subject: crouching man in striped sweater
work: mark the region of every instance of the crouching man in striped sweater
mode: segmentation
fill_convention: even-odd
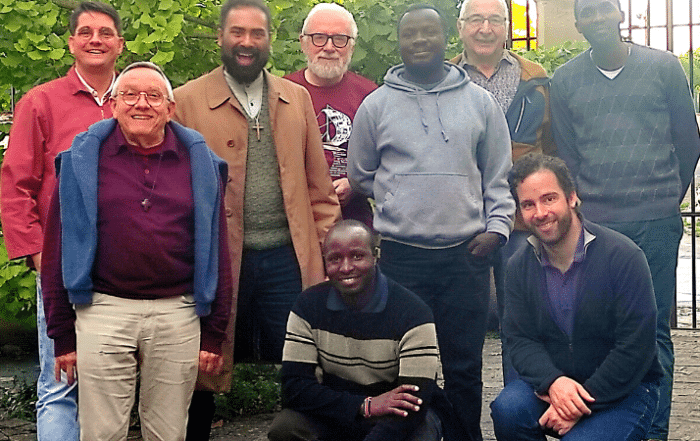
[[[339,223],[328,232],[322,250],[328,281],[312,287],[301,294],[290,314],[283,353],[282,378],[282,394],[283,410],[274,420],[268,436],[272,441],[287,440],[440,440],[443,431],[440,415],[447,405],[441,390],[435,385],[439,367],[435,327],[431,311],[419,297],[383,275],[377,268],[376,246],[373,235],[366,225],[351,219]]]

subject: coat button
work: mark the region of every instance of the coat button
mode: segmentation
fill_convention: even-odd
[[[228,140],[227,145],[227,146],[231,148],[234,147],[234,141],[232,140]]]
[[[233,214],[232,210],[230,208],[226,208],[225,212],[226,216],[227,217],[231,217]]]

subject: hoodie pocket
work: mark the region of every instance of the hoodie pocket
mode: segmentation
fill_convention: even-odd
[[[444,239],[462,237],[469,228],[467,224],[471,223],[471,230],[482,217],[483,205],[479,187],[472,183],[467,175],[451,173],[420,173],[416,174],[397,174],[394,178],[394,187],[386,193],[383,204],[378,208],[383,218],[394,227],[391,230],[400,237],[412,238],[421,237],[444,238]],[[476,179],[477,185],[481,181]]]

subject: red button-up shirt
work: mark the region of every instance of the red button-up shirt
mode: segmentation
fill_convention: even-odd
[[[57,154],[69,148],[75,135],[86,130],[92,124],[102,119],[110,118],[113,114],[107,101],[100,107],[78,77],[73,66],[66,76],[37,86],[25,94],[16,106],[7,150],[4,157],[0,174],[0,215],[6,248],[11,259],[35,254],[41,252],[49,204],[56,179],[54,161]]]

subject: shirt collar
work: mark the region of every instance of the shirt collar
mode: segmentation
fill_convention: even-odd
[[[517,60],[511,55],[509,51],[504,49],[501,57],[496,67],[495,72],[499,70],[501,65],[505,62],[513,65],[517,63]],[[470,63],[466,51],[463,51],[462,58],[461,67],[468,67],[475,70],[478,70],[476,65]]]
[[[116,80],[116,76],[113,72],[112,76],[112,80],[109,87],[103,96],[99,97],[98,93],[93,87],[88,84],[80,74],[76,65],[75,72],[78,78],[95,100],[98,105],[102,106],[107,100],[111,94],[114,84]]]
[[[127,151],[131,151],[135,153],[141,153],[144,149],[138,149],[138,147],[131,145],[126,139],[118,123],[116,129],[113,133],[114,142],[105,143],[103,147],[105,155],[114,156]],[[178,149],[178,145],[176,137],[169,124],[166,124],[165,129],[165,136],[163,141],[160,146],[149,149],[153,154],[162,152],[164,155],[173,154],[179,157],[181,153]]]
[[[388,299],[388,285],[386,277],[375,266],[375,290],[370,300],[361,311],[364,313],[377,313],[381,312],[385,309]],[[340,294],[336,289],[332,287],[327,302],[327,308],[332,311],[344,311],[349,309],[343,300]]]
[[[582,262],[585,257],[586,251],[589,245],[596,237],[596,236],[584,227],[582,222],[582,232],[579,238],[576,249],[574,253],[574,262]],[[530,235],[527,240],[534,249],[537,258],[540,262],[542,266],[550,265],[549,260],[539,239],[535,235]]]
[[[249,84],[242,84],[235,80],[224,68],[224,77],[231,91],[234,95],[250,118],[256,118],[258,115],[262,106],[263,92],[263,86],[264,78],[262,70],[256,79]]]

